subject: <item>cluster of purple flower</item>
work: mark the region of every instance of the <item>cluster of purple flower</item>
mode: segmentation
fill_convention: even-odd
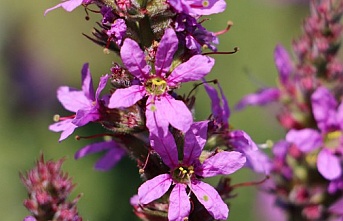
[[[218,86],[220,93],[203,78],[210,72],[215,62],[210,56],[203,54],[203,50],[208,49],[215,53],[218,42],[217,35],[226,32],[231,24],[221,32],[215,33],[207,31],[202,25],[201,16],[219,13],[225,10],[226,4],[224,0],[180,0],[154,1],[118,0],[111,1],[91,0],[67,0],[47,10],[45,14],[54,9],[61,7],[69,12],[80,6],[85,7],[87,13],[90,11],[102,14],[102,20],[98,24],[101,29],[94,29],[93,36],[85,36],[105,48],[104,52],[112,51],[120,56],[123,65],[114,64],[110,73],[101,77],[97,90],[93,86],[93,82],[88,63],[84,65],[81,72],[82,78],[82,90],[63,86],[58,89],[57,97],[66,110],[73,112],[72,116],[64,117],[56,116],[56,122],[48,128],[55,132],[62,132],[59,141],[66,139],[78,128],[90,123],[100,124],[107,130],[104,136],[104,141],[87,145],[75,153],[75,159],[97,152],[106,151],[105,155],[96,163],[96,169],[108,171],[126,154],[135,159],[144,182],[138,189],[138,194],[130,200],[136,215],[144,220],[168,220],[173,221],[196,220],[224,220],[228,218],[229,210],[225,202],[233,188],[227,185],[229,178],[224,177],[246,166],[258,172],[269,173],[270,166],[267,156],[260,152],[258,147],[244,131],[232,129],[228,123],[230,115],[228,103],[218,82],[212,81]],[[209,118],[203,121],[194,122],[193,118],[195,95],[181,96],[176,91],[184,82],[200,81],[199,86],[203,85],[212,102],[212,113]],[[217,189],[202,181],[205,177],[224,175],[220,185]],[[110,94],[101,95],[109,80],[111,84]],[[89,9],[94,6],[99,9]],[[34,218],[39,219],[34,212]]]
[[[248,105],[264,105],[274,101],[279,102],[281,109],[278,118],[281,124],[287,131],[285,138],[275,144],[272,150],[273,154],[272,158],[273,162],[271,171],[272,177],[272,186],[266,189],[273,193],[278,205],[282,207],[290,220],[343,220],[343,176],[342,172],[343,162],[343,107],[342,103],[343,63],[338,60],[337,53],[340,45],[343,27],[340,22],[343,12],[343,0],[323,0],[311,2],[311,13],[304,23],[304,35],[292,43],[297,60],[293,63],[286,50],[280,44],[276,47],[274,56],[277,69],[279,73],[279,88],[263,88],[254,94],[248,95],[239,102],[236,107],[240,110]]]

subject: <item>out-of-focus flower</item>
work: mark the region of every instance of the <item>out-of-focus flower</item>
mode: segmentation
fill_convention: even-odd
[[[210,72],[214,64],[214,59],[207,56],[200,55],[196,55],[192,57],[187,61],[174,68],[169,75],[174,55],[178,47],[178,40],[173,29],[167,29],[159,44],[155,58],[154,67],[150,67],[146,61],[144,53],[136,42],[126,38],[121,49],[121,57],[126,67],[140,82],[127,88],[117,89],[111,96],[108,107],[111,108],[123,108],[132,106],[138,101],[147,96],[146,107],[146,125],[150,132],[158,135],[167,136],[169,124],[178,129],[184,132],[188,130],[193,121],[191,112],[183,102],[172,97],[169,93],[172,89],[177,88],[181,83],[191,81],[199,80]]]
[[[25,207],[30,211],[32,215],[25,218],[24,221],[49,220],[59,220],[78,221],[82,221],[82,219],[78,214],[76,205],[80,197],[80,196],[71,202],[66,201],[68,197],[75,186],[72,182],[71,178],[66,174],[61,171],[61,167],[65,159],[61,159],[55,162],[53,161],[45,161],[42,154],[40,158],[37,162],[36,167],[26,173],[26,175],[20,174],[22,182],[23,182],[27,189],[30,197],[24,201]]]
[[[170,194],[169,201],[168,218],[170,221],[183,220],[188,217],[191,210],[189,199],[190,191],[194,194],[199,201],[215,219],[227,219],[229,210],[227,206],[213,187],[201,181],[200,178],[205,177],[210,177],[218,175],[227,175],[232,173],[239,169],[244,165],[246,160],[243,154],[235,151],[219,151],[218,153],[211,155],[206,159],[200,162],[201,153],[206,141],[207,133],[207,121],[192,124],[190,130],[186,132],[183,150],[183,158],[179,162],[177,147],[172,134],[168,133],[166,137],[162,138],[151,134],[151,144],[155,151],[160,155],[164,162],[170,169],[170,173],[165,174],[161,174],[147,181],[140,186],[138,190],[139,202],[142,204],[147,204],[161,197],[173,186]]]
[[[312,95],[311,99],[314,118],[316,119],[318,127],[320,131],[313,129],[307,128],[300,130],[291,130],[286,134],[286,141],[296,144],[300,150],[306,153],[311,152],[319,148],[321,148],[317,158],[317,166],[318,170],[326,179],[331,180],[338,178],[342,174],[341,161],[341,155],[343,151],[342,137],[343,125],[343,104],[338,105],[335,99],[326,87],[319,87]]]

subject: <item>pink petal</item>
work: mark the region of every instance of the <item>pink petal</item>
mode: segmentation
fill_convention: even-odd
[[[144,183],[138,188],[138,194],[140,203],[145,204],[147,204],[159,198],[165,194],[168,190],[172,184],[172,180],[169,174],[161,174],[149,180],[148,180]]]
[[[167,79],[168,81],[168,85],[170,86],[174,86],[182,82],[185,82],[199,80],[208,74],[211,70],[215,63],[214,59],[208,56],[200,55],[195,55],[185,62],[176,67]]]
[[[177,166],[178,164],[178,153],[176,144],[173,136],[169,131],[167,135],[168,136],[162,137],[154,135],[156,134],[151,134],[150,137],[150,142],[153,149],[159,154],[163,161],[169,168],[173,168]]]
[[[83,0],[69,0],[67,1],[66,1],[55,6],[46,10],[44,14],[45,15],[49,12],[57,8],[61,7],[67,11],[70,12],[74,10],[76,8],[82,4]]]
[[[140,79],[144,78],[145,79],[149,77],[150,69],[145,60],[145,55],[144,53],[136,41],[132,40],[133,39],[126,38],[121,48],[120,53],[123,62],[126,67],[129,71],[129,72],[135,76]]]
[[[200,202],[207,210],[213,217],[214,219],[219,220],[227,220],[229,211],[228,207],[223,201],[218,193],[213,187],[206,183],[199,181],[199,182],[192,184],[191,189],[196,196],[197,198]]]
[[[87,63],[86,62],[83,66],[81,73],[82,79],[82,90],[87,98],[90,100],[94,101],[95,99],[95,95],[92,78],[89,67],[89,64]]]
[[[189,130],[185,133],[184,150],[183,163],[190,165],[193,164],[194,160],[197,160],[200,156],[203,148],[207,140],[208,121],[200,121],[202,122],[197,122],[192,124]]]
[[[162,115],[171,125],[177,129],[181,130],[183,133],[187,132],[193,122],[193,118],[191,113],[189,109],[187,107],[184,102],[177,100],[176,100],[169,95],[164,96],[166,97],[161,97],[161,99],[155,101],[156,111],[161,111]]]
[[[297,130],[291,129],[286,135],[286,141],[287,141],[296,145],[301,151],[305,152],[309,152],[318,148],[322,146],[323,143],[321,135],[317,130],[311,129],[305,128],[307,129]]]
[[[169,129],[169,124],[168,120],[164,117],[164,113],[160,110],[158,110],[155,104],[153,104],[151,97],[149,97],[147,103],[148,104],[146,108],[146,125],[149,130],[150,133],[159,136],[163,137],[167,136]]]
[[[82,158],[90,154],[98,153],[99,152],[108,150],[112,148],[121,149],[115,141],[106,141],[104,142],[99,142],[90,144],[80,149],[75,153],[74,158],[77,159]]]
[[[130,86],[132,87],[121,89],[117,89],[112,95],[109,101],[108,107],[111,108],[122,108],[129,107],[133,105],[144,97],[146,92],[143,86],[136,85]]]
[[[80,109],[84,108],[89,107],[92,101],[90,100],[85,96],[83,91],[78,91],[72,88],[65,86],[63,86],[58,88],[57,93],[57,97],[60,102],[65,109],[70,111],[72,112],[76,112]]]
[[[100,96],[100,94],[105,87],[106,87],[107,82],[109,78],[109,75],[107,74],[101,77],[100,78],[99,84],[97,90],[96,89],[95,99],[98,99]]]
[[[311,99],[312,107],[312,111],[317,122],[318,126],[322,132],[328,132],[328,130],[330,130],[333,125],[337,125],[338,123],[336,117],[336,113],[337,103],[335,98],[326,87],[320,87],[312,94]]]
[[[106,171],[107,171],[114,167],[123,157],[126,153],[122,148],[116,148],[114,147],[108,151],[104,156],[97,161],[94,168],[97,170]]]
[[[164,77],[163,75],[169,71],[171,64],[173,60],[173,56],[178,48],[178,39],[173,29],[169,28],[170,29],[166,29],[157,49],[156,55],[155,62],[156,75]]]
[[[201,167],[203,171],[199,171],[199,175],[197,171],[196,170],[197,175],[198,175],[205,177],[210,177],[218,175],[227,175],[233,173],[239,169],[243,167],[246,161],[244,154],[234,151],[222,151],[209,158],[204,161]]]
[[[330,206],[328,210],[332,213],[338,214],[339,215],[343,215],[343,198],[340,198],[340,199],[335,202],[335,203]]]
[[[177,183],[174,187],[171,193],[169,198],[168,219],[170,221],[184,221],[188,216],[190,212],[191,208],[189,198],[186,191],[186,185]]]
[[[339,158],[337,157],[328,150],[324,148],[324,149],[319,152],[317,159],[317,165],[318,169],[322,176],[329,180],[333,180],[337,178],[341,175],[341,166]]]
[[[72,134],[77,127],[77,126],[72,123],[71,123],[73,119],[67,119],[53,124],[49,126],[49,130],[56,132],[62,132],[60,136],[59,141],[60,142],[65,139]]]

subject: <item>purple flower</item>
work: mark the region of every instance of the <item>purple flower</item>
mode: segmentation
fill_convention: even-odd
[[[90,122],[93,122],[100,119],[101,116],[99,112],[100,102],[99,95],[106,85],[109,76],[107,75],[101,77],[97,90],[94,92],[93,84],[91,75],[88,63],[83,66],[81,73],[82,77],[82,91],[76,89],[65,86],[60,87],[57,91],[57,96],[64,108],[72,112],[76,113],[75,116],[65,118],[61,118],[62,120],[49,126],[49,129],[55,132],[62,132],[59,141],[66,139],[78,127],[83,126]]]
[[[67,11],[70,12],[74,10],[76,8],[82,4],[90,4],[91,0],[67,0],[53,7],[46,10],[44,14],[45,15],[49,12],[57,8],[61,7]]]
[[[206,47],[213,51],[217,50],[214,44],[219,44],[219,40],[217,36],[212,32],[207,31],[201,24],[197,22],[197,20],[193,17],[183,13],[179,13],[176,17],[174,25],[175,26],[175,30],[180,41],[180,43],[190,50],[192,52],[196,54],[201,54],[202,48]]]
[[[113,39],[118,46],[121,45],[123,39],[126,33],[127,27],[124,19],[117,19],[111,24],[111,28],[105,33],[112,39]]]
[[[92,154],[103,151],[107,151],[105,155],[99,160],[98,160],[94,168],[98,170],[105,171],[109,170],[110,169],[116,165],[122,157],[126,154],[125,150],[118,145],[115,141],[103,141],[105,142],[100,142],[91,144],[84,147],[77,151],[74,156],[76,160],[77,159],[84,157],[90,154]]]
[[[138,190],[139,200],[141,204],[147,204],[162,196],[172,187],[169,199],[168,219],[171,221],[181,221],[189,215],[191,208],[189,200],[189,191],[193,192],[199,201],[208,211],[212,215],[214,219],[227,219],[229,210],[227,206],[223,201],[217,191],[211,186],[201,181],[200,178],[205,177],[210,177],[218,175],[227,175],[232,173],[241,168],[244,164],[246,159],[241,153],[233,151],[230,152],[222,151],[215,154],[206,159],[201,163],[199,159],[203,148],[206,142],[207,132],[207,127],[208,121],[193,123],[190,130],[185,133],[185,143],[183,149],[183,157],[179,162],[177,147],[174,138],[170,132],[163,139],[153,134],[151,136],[151,144],[155,151],[160,155],[164,162],[170,169],[170,173],[159,175],[147,181],[140,186]]]
[[[174,99],[168,92],[177,87],[184,82],[192,81],[200,79],[210,72],[214,64],[214,59],[207,56],[200,55],[196,55],[192,57],[187,61],[177,66],[169,75],[170,68],[173,60],[173,56],[178,47],[178,40],[175,33],[172,29],[167,29],[159,44],[156,54],[154,68],[150,67],[145,60],[145,55],[136,42],[127,38],[124,42],[120,52],[123,62],[132,75],[140,80],[140,84],[135,84],[130,87],[116,90],[111,96],[108,107],[111,108],[123,108],[131,106],[146,96],[148,97],[146,107],[146,125],[151,133],[167,136],[169,124],[178,129],[184,132],[188,130],[193,121],[191,113],[185,104],[181,101]]]
[[[226,4],[225,0],[168,0],[168,3],[178,12],[188,14],[193,16],[202,15],[209,15],[222,12],[226,9]]]
[[[317,165],[318,171],[327,179],[332,181],[342,175],[341,163],[341,159],[339,156],[342,152],[342,141],[343,117],[343,104],[338,105],[335,99],[326,87],[320,87],[311,95],[312,111],[320,131],[308,128],[300,130],[290,130],[286,136],[286,140],[297,145],[300,150],[306,153],[321,148],[317,157]]]

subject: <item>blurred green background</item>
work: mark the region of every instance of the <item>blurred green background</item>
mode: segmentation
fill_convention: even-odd
[[[86,22],[84,11],[81,7],[69,14],[60,8],[43,17],[44,10],[57,4],[58,0],[32,1],[18,1],[2,0],[0,11],[0,72],[1,103],[0,116],[1,141],[0,168],[0,212],[2,220],[10,221],[21,220],[30,213],[21,205],[27,194],[19,179],[19,171],[25,171],[32,167],[40,152],[44,152],[46,159],[58,159],[67,155],[67,160],[63,167],[78,185],[74,191],[73,198],[79,193],[85,193],[79,203],[79,210],[84,219],[92,221],[135,220],[129,205],[129,198],[136,193],[140,180],[135,164],[127,158],[111,171],[106,173],[95,171],[92,166],[100,155],[91,156],[77,161],[73,159],[73,153],[88,141],[75,141],[72,137],[58,144],[59,134],[51,132],[47,129],[55,113],[65,113],[55,97],[57,86],[66,85],[80,88],[80,71],[83,63],[89,62],[96,86],[100,75],[108,73],[113,60],[119,60],[114,54],[105,55],[100,47],[87,40],[81,33],[89,34],[98,17],[91,13],[91,20]],[[268,1],[248,0],[229,1],[226,12],[212,17],[210,21],[206,22],[206,27],[213,32],[224,29],[228,20],[234,21],[234,26],[227,34],[220,36],[219,51],[230,51],[237,45],[241,50],[233,55],[215,55],[216,63],[214,70],[206,79],[218,78],[232,107],[241,97],[256,90],[260,85],[275,85],[276,72],[273,60],[273,49],[277,43],[281,43],[290,50],[291,41],[301,33],[300,24],[308,12],[307,7],[303,5],[278,4],[277,0]],[[257,143],[262,143],[267,139],[277,140],[284,134],[271,114],[275,108],[263,109],[253,107],[241,112],[232,113],[231,122],[235,128],[246,130]],[[257,215],[254,203],[255,187],[245,187],[235,192],[237,197],[232,199],[230,209],[230,220],[264,220]],[[202,120],[209,115],[209,103],[204,91],[199,91],[197,105],[199,110],[196,114],[197,120]],[[233,175],[233,183],[259,180],[251,172],[245,170]],[[75,134],[87,134],[88,127],[78,130]]]

